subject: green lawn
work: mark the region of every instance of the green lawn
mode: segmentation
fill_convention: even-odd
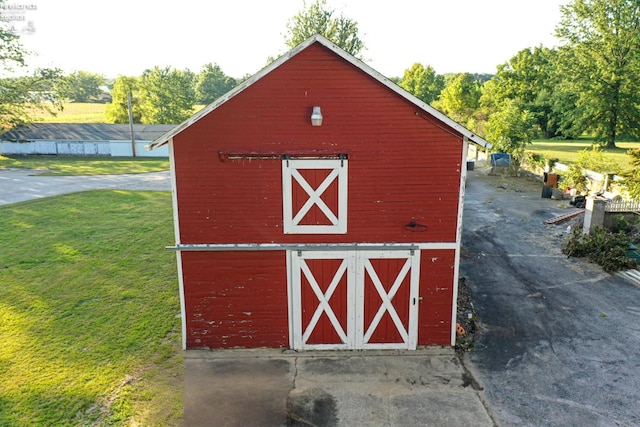
[[[106,107],[110,104],[100,103],[85,103],[65,102],[61,111],[56,110],[53,114],[34,108],[32,122],[60,123],[106,123]],[[193,111],[195,113],[205,107],[206,105],[198,104],[194,106]]]
[[[101,103],[76,103],[68,102],[63,104],[63,111],[55,111],[55,115],[50,114],[45,111],[34,109],[33,116],[33,122],[62,123],[106,123],[105,109],[107,104]]]
[[[29,156],[0,156],[0,168],[22,168],[42,170],[47,170],[46,175],[99,175],[108,174],[141,173],[169,170],[169,160],[165,158],[153,158],[147,157],[129,158],[107,157],[61,156],[41,156],[31,155]]]
[[[568,141],[560,140],[553,140],[535,141],[527,147],[527,151],[543,154],[546,159],[559,159],[560,163],[569,164],[575,162],[578,156],[578,152],[585,149],[591,149],[593,139],[584,139],[572,140]],[[640,148],[640,142],[619,142],[615,144],[619,147],[615,149],[607,149],[603,148],[602,150],[606,157],[610,158],[624,169],[628,167],[630,158],[626,153],[627,150],[633,148]]]
[[[0,207],[0,357],[0,426],[82,426],[178,425],[182,414],[183,375],[180,342],[179,298],[174,254],[163,248],[173,241],[171,195],[166,192],[94,191],[42,199]]]

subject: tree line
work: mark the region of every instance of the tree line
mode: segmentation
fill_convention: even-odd
[[[402,76],[391,79],[407,91],[493,143],[497,150],[511,153],[517,161],[523,156],[525,146],[533,137],[556,138],[574,138],[586,133],[608,147],[614,147],[617,140],[640,137],[640,3],[636,0],[574,0],[561,7],[561,20],[556,27],[556,35],[560,43],[559,48],[529,47],[517,52],[508,62],[498,65],[494,76],[463,73],[440,75],[430,66],[417,63],[406,69]],[[113,123],[128,123],[128,95],[131,99],[134,121],[144,123],[178,123],[192,115],[195,104],[209,104],[243,80],[226,75],[216,63],[208,63],[198,72],[157,66],[136,77],[120,75],[110,86],[112,101],[107,107],[106,120]],[[83,71],[64,76],[57,70],[42,70],[28,78],[0,79],[0,118],[4,126],[26,120],[26,109],[20,107],[42,99],[46,108],[55,108],[62,98],[78,101],[95,100],[106,81],[101,75]],[[314,34],[321,34],[358,58],[366,46],[359,34],[357,22],[328,8],[325,0],[315,0],[290,19],[286,27],[285,45],[292,48]],[[14,35],[0,28],[0,60],[6,70],[9,64],[24,66],[24,56]]]

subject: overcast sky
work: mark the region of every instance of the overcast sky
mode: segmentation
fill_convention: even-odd
[[[23,17],[11,22],[21,34],[23,45],[38,55],[28,62],[38,67],[59,67],[65,71],[84,70],[104,74],[107,78],[122,75],[140,75],[144,70],[157,65],[199,71],[208,62],[218,63],[226,74],[236,77],[257,72],[264,66],[269,56],[277,56],[285,52],[284,37],[287,21],[302,8],[303,0],[184,0],[171,2],[143,0],[111,0],[107,2],[83,0],[8,0],[5,5],[17,5]],[[388,77],[400,76],[415,62],[433,66],[437,73],[462,72],[494,73],[497,65],[505,62],[521,49],[541,45],[552,47],[559,43],[552,35],[560,17],[559,7],[569,0],[328,0],[328,6],[358,22],[361,37],[367,48],[363,55],[369,65]]]

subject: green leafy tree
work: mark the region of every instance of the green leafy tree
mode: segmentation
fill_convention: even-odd
[[[347,52],[354,56],[358,57],[365,48],[364,44],[359,35],[358,23],[355,21],[342,15],[336,16],[335,11],[327,8],[326,0],[316,0],[307,7],[306,1],[302,10],[290,19],[286,26],[287,32],[285,36],[285,42],[288,47],[293,48],[315,34],[320,34],[337,45]]]
[[[408,69],[406,69],[402,78],[399,83],[400,86],[412,94],[426,103],[429,104],[436,100],[444,88],[445,84],[444,76],[437,75],[434,69],[428,65],[426,67],[419,63],[415,63]]]
[[[204,66],[202,70],[198,75],[196,79],[195,88],[197,102],[208,105],[235,87],[237,83],[236,79],[226,75],[222,70],[219,65],[210,63]]]
[[[141,119],[142,123],[157,124],[171,124],[181,122],[192,115],[196,97],[194,87],[195,76],[190,70],[178,70],[167,67],[161,68],[157,66],[144,72],[140,82]]]
[[[563,81],[565,91],[575,94],[577,110],[576,118],[583,128],[593,133],[596,138],[612,149],[620,135],[640,135],[640,112],[638,108],[640,104],[640,3],[636,0],[574,0],[565,6],[561,6],[562,19],[556,28],[556,34],[565,44],[566,49],[562,50],[563,55],[558,65],[563,67],[562,75],[566,77]]]
[[[61,71],[57,69],[37,69],[31,75],[20,77],[13,77],[27,66],[27,54],[19,40],[19,36],[11,32],[6,21],[0,20],[0,134],[14,126],[30,121],[34,111],[39,110],[54,113],[62,107],[57,93],[54,89],[61,76]],[[0,7],[4,4],[5,0],[0,0]]]
[[[19,36],[10,31],[6,22],[1,20],[0,21],[0,65],[2,69],[1,71],[14,71],[18,67],[22,67],[26,65],[26,53],[19,41]],[[0,0],[0,7],[6,2],[4,0]]]
[[[106,80],[104,76],[99,74],[86,71],[76,71],[63,78],[59,86],[58,91],[61,96],[73,102],[89,102],[97,98],[103,91],[101,88],[105,83]]]
[[[131,99],[133,118],[133,123],[141,123],[142,111],[141,113],[139,90],[138,91],[139,79],[135,77],[118,76],[115,81],[111,90],[112,102],[106,106],[105,114],[107,123],[129,123],[128,97],[131,93]]]
[[[60,69],[38,69],[28,76],[0,79],[0,134],[14,126],[30,122],[35,111],[45,112],[54,115],[62,108],[61,100],[54,89],[56,82],[63,76]]]
[[[493,143],[493,152],[502,152],[510,154],[516,175],[518,174],[520,166],[524,158],[526,146],[531,143],[532,130],[535,117],[530,111],[523,109],[515,100],[507,99],[502,103],[499,111],[493,113],[490,117],[486,125],[486,138]]]
[[[485,108],[488,114],[500,108],[500,103],[506,99],[512,99],[534,114],[536,127],[548,138],[559,136],[560,121],[564,116],[564,111],[557,115],[558,109],[553,107],[557,99],[554,95],[557,89],[557,78],[556,63],[557,51],[542,47],[522,49],[507,62],[498,66],[496,74],[492,81],[483,92],[480,102],[481,108]]]
[[[471,73],[459,73],[446,76],[445,81],[445,86],[440,95],[439,99],[434,105],[454,120],[465,125],[473,116],[479,106],[479,101],[481,94],[481,85]]]
[[[631,158],[631,169],[624,173],[624,179],[623,184],[628,192],[630,197],[636,200],[640,200],[640,149],[632,149],[627,151],[627,153]]]

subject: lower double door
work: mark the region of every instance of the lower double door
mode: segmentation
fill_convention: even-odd
[[[289,251],[290,330],[293,349],[416,349],[417,343],[418,288],[420,271],[420,250],[365,250]]]

